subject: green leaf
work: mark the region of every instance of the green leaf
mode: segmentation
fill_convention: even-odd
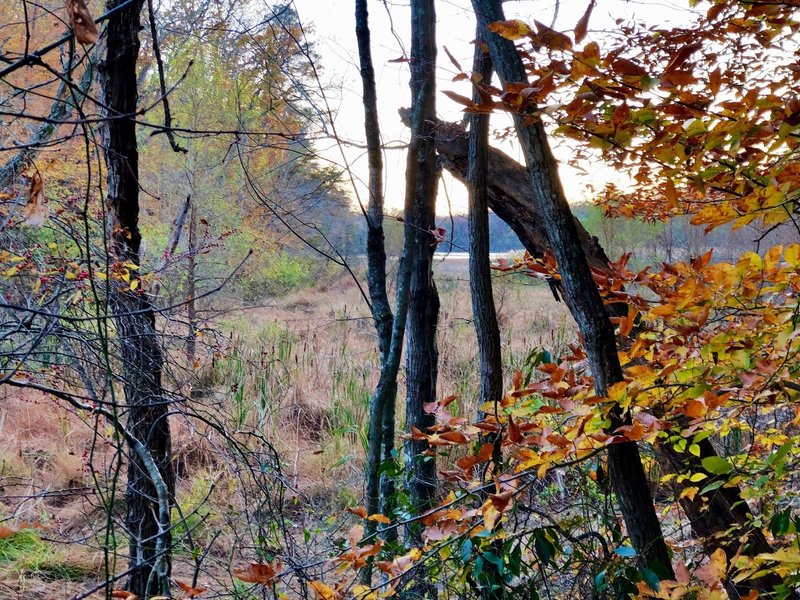
[[[775,466],[776,473],[780,476],[782,473],[786,458],[793,446],[794,441],[789,441],[778,448],[778,450],[767,458],[766,463],[771,466]]]
[[[791,510],[788,508],[776,514],[771,518],[769,525],[770,531],[775,535],[785,535],[789,530],[792,523],[791,518]]]
[[[556,549],[550,540],[548,539],[545,531],[540,529],[535,532],[534,537],[534,545],[538,556],[543,563],[547,565],[551,563],[555,554]]]
[[[509,560],[508,569],[511,574],[518,577],[521,573],[521,565],[522,557],[521,546],[518,542],[512,550],[509,555]]]
[[[733,470],[732,464],[722,457],[715,456],[711,456],[702,459],[702,467],[710,473],[720,475],[728,473]]]
[[[594,585],[596,591],[602,594],[606,589],[608,585],[606,578],[606,571],[604,570],[597,574],[594,579]]]
[[[660,580],[658,575],[653,571],[649,569],[643,567],[639,569],[643,579],[652,590],[658,592],[660,588]]]
[[[470,560],[472,555],[473,545],[470,539],[466,539],[462,545],[460,550],[463,563],[468,563]]]
[[[711,483],[706,486],[700,491],[700,495],[704,495],[709,492],[717,489],[726,483],[722,480],[718,480]]]

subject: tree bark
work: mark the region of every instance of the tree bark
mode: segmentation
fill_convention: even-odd
[[[413,230],[413,255],[409,306],[407,322],[407,357],[406,364],[407,390],[406,421],[408,427],[414,426],[423,431],[435,422],[433,416],[424,411],[423,404],[436,401],[437,361],[436,331],[439,307],[438,293],[433,279],[432,264],[436,241],[431,231],[435,228],[435,206],[437,187],[436,155],[432,137],[435,115],[435,68],[436,53],[434,0],[412,0],[411,86],[414,109],[413,119],[416,131],[412,133],[417,139],[415,160],[418,173],[415,181],[406,183],[414,186],[414,208],[411,225]],[[431,507],[435,491],[435,461],[433,456],[422,456],[429,449],[426,441],[409,441],[406,445],[409,493],[414,510],[421,513]],[[412,539],[419,537],[412,527]]]
[[[584,340],[597,394],[605,397],[610,386],[623,380],[613,328],[591,273],[579,234],[558,177],[556,161],[553,157],[541,122],[523,114],[514,114],[516,131],[522,147],[533,192],[534,205],[541,216],[548,242],[554,253],[562,279],[562,291]],[[639,555],[642,564],[664,576],[672,576],[670,554],[662,534],[636,443],[626,442],[610,446],[608,453],[610,475],[631,540]],[[504,20],[500,0],[473,0],[473,6],[486,37],[493,63],[504,86],[508,84],[527,81],[527,74],[513,43],[489,32],[485,27],[491,22]],[[625,417],[619,410],[612,415],[612,429],[623,424]]]
[[[381,365],[381,381],[371,399],[368,445],[366,505],[370,514],[391,511],[387,501],[393,494],[392,479],[380,476],[380,467],[383,461],[390,459],[394,446],[395,424],[395,405],[397,390],[397,372],[399,368],[399,356],[405,324],[403,319],[401,329],[393,334],[394,320],[387,293],[386,278],[386,258],[383,222],[384,216],[383,161],[378,115],[377,98],[374,70],[371,53],[371,41],[366,0],[355,0],[356,32],[361,74],[369,173],[368,178],[369,203],[364,211],[367,225],[367,282],[371,302],[370,306],[377,333]],[[368,534],[375,530],[376,522],[367,521]],[[393,342],[395,335],[399,336],[399,349]]]
[[[499,404],[504,395],[500,334],[493,295],[489,253],[490,247],[487,178],[489,150],[489,114],[470,114],[468,149],[467,174],[469,201],[469,267],[472,310],[478,348],[480,380],[479,405],[494,404],[493,414],[497,417]],[[484,49],[480,26],[476,31],[473,65],[473,77],[477,77],[481,83],[490,81],[493,70],[489,55]],[[504,596],[504,584],[502,571],[493,563],[488,563],[484,569],[489,581],[482,582],[481,597],[486,600],[501,600]],[[485,441],[494,444],[494,469],[490,476],[498,473],[502,456],[499,435],[486,436]],[[494,540],[492,544],[495,555],[502,556],[502,540]],[[472,101],[480,103],[480,96],[475,88]],[[484,414],[481,409],[479,419]]]
[[[192,370],[196,358],[197,328],[196,287],[197,275],[196,271],[197,255],[197,248],[196,231],[197,227],[196,218],[196,210],[194,204],[192,204],[189,216],[188,247],[187,290],[187,310],[188,332],[186,344],[186,348],[188,368]]]
[[[413,212],[410,227],[412,239],[410,292],[407,323],[406,376],[406,428],[415,427],[423,431],[435,423],[435,418],[424,410],[424,405],[435,401],[438,365],[438,354],[436,342],[439,300],[433,277],[432,264],[436,241],[431,231],[435,228],[435,209],[438,178],[435,149],[432,137],[435,118],[435,75],[436,53],[434,0],[411,0],[411,22],[412,40],[410,57],[412,104],[412,131],[413,145],[409,152],[409,163],[414,162],[417,174],[414,180],[407,180],[407,194],[413,194]],[[409,439],[405,445],[406,487],[413,512],[419,515],[433,507],[436,491],[436,462],[427,442]],[[435,591],[420,568],[413,575],[413,582],[405,596],[410,598],[435,597]],[[410,543],[417,545],[421,542],[421,527],[416,521],[406,527]]]
[[[170,435],[167,414],[168,409],[161,381],[163,360],[152,307],[141,289],[131,290],[122,280],[110,282],[111,293],[110,302],[115,320],[121,355],[122,381],[127,409],[127,430],[132,438],[140,440],[160,472],[164,486],[152,478],[140,452],[130,452],[126,498],[126,524],[130,538],[129,579],[127,590],[143,599],[156,595],[169,595],[171,533],[168,510],[165,515],[162,507],[172,501],[174,494],[174,477],[170,460]],[[100,66],[103,101],[108,113],[103,135],[107,176],[107,197],[112,260],[123,266],[128,262],[139,266],[141,239],[138,220],[139,210],[138,154],[134,116],[137,102],[136,67],[139,48],[138,30],[143,0],[139,0],[114,13],[108,20],[106,57]],[[113,9],[121,0],[108,0],[106,8]],[[131,280],[139,276],[136,271],[131,271]]]

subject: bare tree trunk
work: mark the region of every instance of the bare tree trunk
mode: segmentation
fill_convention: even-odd
[[[517,113],[514,120],[533,189],[534,203],[546,229],[546,235],[557,261],[563,284],[562,291],[584,340],[597,394],[604,397],[611,385],[623,380],[613,328],[591,273],[576,225],[558,178],[557,165],[550,150],[541,121],[534,122]],[[643,564],[663,576],[672,576],[670,554],[663,537],[636,443],[626,442],[610,446],[608,453],[610,475],[629,534]],[[504,20],[500,0],[473,0],[473,7],[484,30],[492,59],[503,85],[527,81],[527,74],[513,43],[489,32],[485,27],[491,22]],[[626,417],[618,410],[612,417],[612,429],[624,424]]]
[[[170,460],[170,435],[167,414],[168,409],[161,382],[163,358],[155,325],[155,315],[147,298],[142,291],[121,287],[122,281],[111,281],[111,303],[121,350],[122,379],[128,413],[126,428],[132,437],[141,441],[158,468],[165,486],[155,486],[140,453],[130,452],[126,498],[126,524],[130,538],[129,579],[127,590],[144,600],[155,594],[169,595],[171,533],[168,513],[164,515],[164,493],[168,494],[167,505],[174,495],[174,477]],[[139,48],[138,31],[143,0],[139,0],[115,13],[108,19],[106,56],[100,67],[103,99],[108,118],[104,127],[105,160],[107,171],[107,201],[109,208],[109,230],[113,259],[123,264],[128,262],[138,265],[140,261],[138,155],[134,117],[137,103],[136,66]],[[108,0],[106,8],[113,9],[121,0]]]
[[[439,305],[438,293],[433,279],[432,264],[436,241],[433,235],[438,177],[434,144],[432,135],[435,117],[435,65],[436,61],[435,12],[433,0],[411,0],[411,22],[412,40],[410,57],[412,104],[412,146],[409,152],[409,163],[414,162],[417,176],[407,180],[407,194],[413,194],[413,213],[410,225],[412,238],[410,295],[407,323],[406,375],[406,428],[415,427],[423,431],[435,423],[434,417],[424,411],[424,405],[436,400],[438,357],[436,340]],[[431,508],[436,494],[436,460],[426,441],[408,440],[405,445],[407,489],[412,510],[418,515]],[[435,591],[424,573],[419,568],[413,575],[413,582],[405,597],[412,598],[435,597]],[[410,543],[419,544],[421,540],[421,526],[415,521],[406,528]]]
[[[395,406],[397,390],[397,372],[399,368],[399,348],[395,348],[395,356],[390,356],[393,346],[393,317],[386,288],[386,258],[383,222],[384,215],[383,162],[378,115],[376,86],[372,58],[367,4],[366,0],[356,0],[356,30],[363,90],[362,95],[365,117],[365,127],[369,168],[368,191],[369,195],[368,206],[364,212],[367,225],[367,277],[372,313],[377,333],[382,373],[382,381],[371,398],[368,446],[366,505],[370,514],[381,512],[388,513],[391,509],[388,502],[393,493],[392,478],[380,477],[380,467],[383,461],[389,459],[394,446],[395,424]],[[399,325],[403,326],[397,333],[401,349],[405,324],[404,320]],[[372,532],[376,526],[375,522],[367,521],[368,533]],[[387,380],[383,381],[385,373]]]
[[[500,335],[493,295],[489,253],[490,249],[487,182],[489,146],[488,140],[489,114],[471,114],[470,125],[467,180],[469,196],[469,260],[470,282],[473,316],[478,344],[480,371],[480,403],[500,402],[504,394]],[[480,75],[483,81],[490,81],[492,73],[491,59],[483,50],[479,35],[476,40],[473,72]],[[473,100],[480,103],[480,96],[475,92]]]
[[[413,117],[418,143],[415,149],[418,175],[414,184],[414,208],[412,220],[414,246],[407,328],[407,359],[406,363],[407,393],[406,419],[407,427],[414,426],[423,431],[434,423],[434,417],[424,411],[423,404],[436,401],[437,362],[436,331],[439,307],[438,293],[433,279],[432,264],[436,241],[432,233],[435,226],[435,206],[437,187],[436,155],[432,137],[435,115],[435,68],[436,53],[434,0],[412,0],[411,86],[414,109]],[[408,491],[415,511],[422,512],[430,507],[435,493],[435,459],[421,455],[429,449],[426,441],[409,441],[406,445],[408,477]],[[412,539],[418,539],[417,527],[412,527]]]
[[[475,113],[470,116],[469,127],[468,171],[467,175],[469,199],[469,265],[471,300],[479,357],[480,382],[479,405],[494,404],[493,414],[497,416],[499,404],[504,395],[500,334],[493,295],[489,254],[490,250],[487,179],[489,148],[489,115]],[[502,572],[497,565],[487,563],[485,570],[488,581],[481,581],[481,597],[487,600],[498,600],[504,597],[504,585]],[[478,76],[481,82],[490,82],[493,70],[490,58],[483,45],[480,27],[476,31],[476,37],[473,64],[473,77]],[[494,445],[494,475],[498,472],[502,455],[499,435],[487,436],[486,440]],[[502,557],[502,540],[495,540],[493,544],[495,554]],[[480,104],[480,96],[476,89],[473,93],[473,101]]]
[[[196,299],[196,212],[194,204],[192,204],[189,217],[188,248],[187,289],[187,310],[188,332],[186,346],[187,358],[190,370],[195,362],[197,335],[196,326],[197,322]]]

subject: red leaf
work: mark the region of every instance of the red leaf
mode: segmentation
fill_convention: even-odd
[[[665,73],[670,73],[681,67],[689,58],[694,52],[702,47],[702,42],[695,42],[695,43],[684,46],[677,52],[673,56],[665,69]]]
[[[538,38],[542,44],[552,50],[568,50],[572,48],[572,42],[568,36],[564,34],[554,30],[538,21],[534,21],[538,32]]]
[[[584,14],[576,25],[574,32],[575,42],[580,43],[585,37],[587,33],[589,20],[593,9],[595,5],[595,0],[591,0],[591,1]]]
[[[647,71],[642,67],[636,63],[626,58],[616,58],[612,64],[612,69],[618,74],[624,76],[631,76],[640,77],[646,75]]]

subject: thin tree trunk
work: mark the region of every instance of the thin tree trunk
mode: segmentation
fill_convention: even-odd
[[[496,403],[502,400],[504,394],[500,335],[493,295],[491,277],[487,177],[488,169],[488,152],[489,114],[475,114],[470,115],[468,167],[469,219],[469,270],[473,317],[477,336],[480,370],[480,403]],[[483,51],[480,36],[476,40],[473,70],[486,84],[491,80],[492,68],[490,57]],[[480,97],[475,91],[472,100],[480,103]]]
[[[623,380],[613,329],[601,297],[592,277],[579,234],[558,177],[557,168],[540,121],[533,123],[524,115],[514,114],[514,122],[524,155],[533,190],[534,204],[542,218],[548,240],[554,252],[563,282],[562,291],[584,340],[597,394],[605,397],[610,386]],[[608,450],[609,470],[620,508],[633,544],[639,554],[642,564],[664,576],[672,576],[670,554],[662,534],[636,443],[627,442],[613,445]],[[527,74],[513,43],[489,32],[485,27],[491,22],[504,20],[500,0],[473,0],[473,7],[484,30],[493,63],[503,84],[527,82]],[[622,425],[625,417],[619,410],[612,415],[612,429]]]
[[[487,178],[489,147],[489,115],[474,113],[469,118],[468,184],[469,202],[469,266],[472,309],[478,348],[480,379],[479,405],[490,404],[494,406],[493,414],[497,416],[499,404],[504,394],[500,334],[493,295],[491,274]],[[473,77],[479,78],[478,84],[486,84],[490,82],[493,70],[489,55],[484,50],[480,27],[476,31],[473,65]],[[492,563],[486,565],[485,570],[490,576],[488,582],[482,582],[481,597],[487,600],[498,600],[504,597],[503,575],[498,566]],[[501,446],[497,434],[486,438],[494,447],[494,475],[499,471],[501,457]],[[502,557],[502,540],[495,540],[493,544],[495,554]],[[480,96],[475,88],[472,100],[480,104]]]
[[[170,460],[170,436],[166,403],[161,381],[163,360],[152,307],[141,289],[131,290],[120,281],[111,281],[111,301],[120,345],[123,386],[128,412],[126,428],[132,437],[141,441],[160,472],[164,485],[155,485],[140,452],[132,452],[129,459],[126,499],[126,524],[130,538],[129,579],[127,590],[144,600],[155,594],[169,595],[171,533],[168,515],[160,508],[174,496],[174,477]],[[138,155],[134,117],[137,102],[136,65],[139,48],[138,32],[142,0],[117,12],[108,19],[106,57],[100,67],[103,100],[109,117],[104,126],[104,138],[111,251],[114,261],[139,265],[141,238],[138,221],[139,209]],[[113,9],[121,0],[108,0],[106,8]],[[139,275],[132,271],[132,280]]]
[[[194,204],[192,204],[189,217],[188,246],[187,290],[187,310],[188,332],[186,346],[187,360],[190,369],[193,368],[196,356],[196,350],[197,334],[196,327],[197,321],[196,298],[196,212]]]
[[[367,278],[373,318],[376,328],[381,364],[381,380],[371,400],[368,446],[366,505],[370,514],[380,512],[387,513],[391,511],[388,502],[393,493],[391,477],[380,477],[380,465],[391,456],[394,444],[395,426],[395,405],[397,390],[397,374],[405,324],[404,319],[400,321],[401,328],[395,332],[393,317],[386,288],[386,258],[383,222],[384,214],[383,165],[374,70],[372,58],[367,4],[366,0],[356,0],[356,30],[363,90],[362,96],[365,118],[365,129],[369,170],[368,185],[369,201],[364,213],[367,225]],[[374,532],[375,522],[367,521],[368,533]],[[398,304],[403,296],[398,294]]]

